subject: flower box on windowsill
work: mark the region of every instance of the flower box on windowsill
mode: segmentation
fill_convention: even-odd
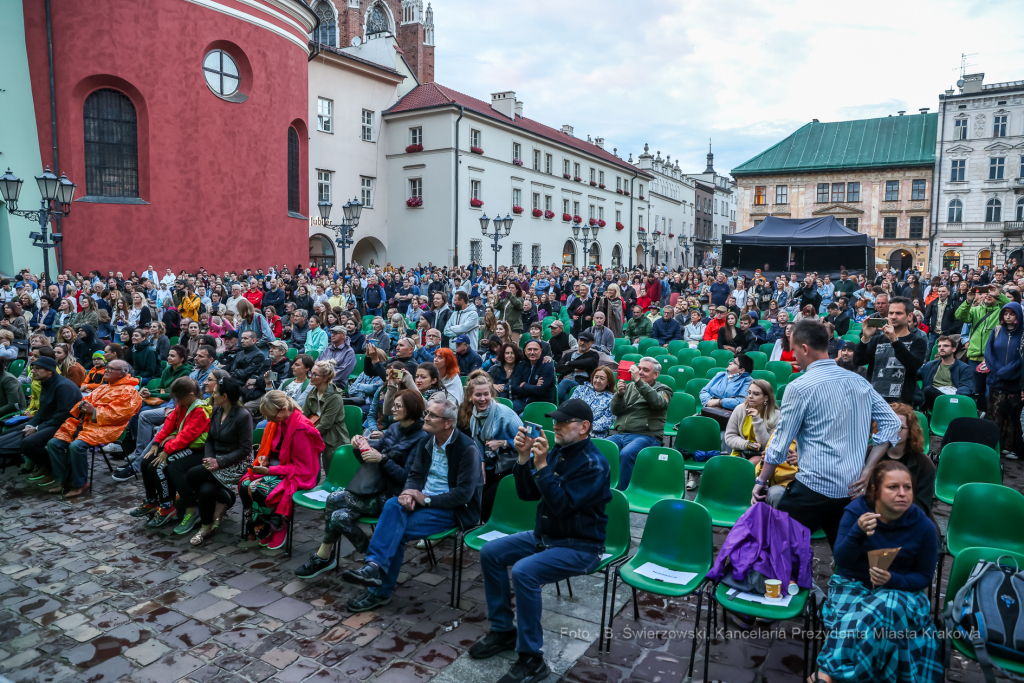
[[[565,173],[563,173],[563,177],[566,179],[571,179],[571,174]]]
[[[639,200],[645,200],[645,196],[644,195],[640,195],[639,198]]]
[[[588,219],[588,223],[590,226],[594,226],[597,225],[597,219],[593,218]]]
[[[596,181],[590,181],[590,185],[594,187],[598,186],[597,185]]]
[[[476,208],[481,208],[484,204],[483,200],[476,198],[471,198],[470,203],[471,207]]]
[[[597,186],[601,189],[606,189],[606,185],[604,184],[600,184]]]
[[[619,231],[623,230],[625,226],[622,222],[616,222],[616,230],[620,230]]]
[[[406,153],[411,153],[420,152],[424,149],[422,144],[409,144],[405,149]]]
[[[513,159],[513,164],[519,166],[523,166],[523,161],[520,159]]]
[[[512,213],[518,215],[522,214],[524,210],[522,207],[518,206],[513,206],[512,209]]]
[[[420,195],[420,197],[412,197],[406,200],[406,204],[407,208],[418,208],[422,207],[423,203],[423,199]]]
[[[555,215],[554,211],[546,210],[543,214],[545,219],[552,219]]]
[[[582,218],[577,215],[573,215],[572,219],[574,223],[578,224],[582,222]]]
[[[602,228],[606,227],[606,223],[607,222],[600,218],[597,222],[598,227]]]
[[[578,176],[574,176],[573,179],[576,182],[581,182],[582,180],[582,178]]]
[[[624,194],[624,191],[622,189],[618,189],[615,191],[619,194]]]
[[[475,154],[481,155],[484,154],[484,150],[482,148],[474,146],[470,146],[470,151]]]
[[[567,213],[563,213],[562,217],[563,221],[567,222],[571,222],[572,220],[572,215]]]
[[[533,209],[532,213],[533,217],[538,218],[539,218],[544,215],[543,211],[539,209]]]
[[[623,191],[623,194],[626,196],[630,196],[630,192],[628,191]]]

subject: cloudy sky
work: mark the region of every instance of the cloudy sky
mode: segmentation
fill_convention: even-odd
[[[957,81],[961,53],[970,53],[968,73],[985,72],[985,83],[1024,79],[1024,49],[1019,36],[1024,4],[1018,0],[893,0],[846,3],[799,0],[702,2],[695,0],[518,0],[512,3],[483,0],[432,0],[435,12],[436,79],[440,83],[489,102],[489,93],[513,89],[524,104],[524,114],[554,127],[573,124],[577,136],[601,136],[624,157],[641,152],[645,142],[678,160],[684,171],[703,171],[709,137],[713,140],[717,171],[725,172],[767,148],[813,118],[828,121],[884,116],[902,110],[916,114],[922,106],[937,110],[938,95]]]

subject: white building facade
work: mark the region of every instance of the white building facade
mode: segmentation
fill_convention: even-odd
[[[638,157],[639,167],[654,176],[650,183],[650,194],[646,196],[649,205],[652,233],[655,229],[662,234],[657,240],[658,251],[655,255],[657,263],[674,268],[692,263],[694,223],[695,188],[694,181],[682,173],[677,161],[673,164],[669,154],[663,160],[659,151],[654,155],[649,154],[649,148],[646,144],[644,152]]]
[[[736,219],[738,195],[736,181],[731,177],[718,174],[713,167],[714,156],[709,147],[709,151],[707,155],[707,165],[705,171],[699,174],[689,174],[689,178],[700,182],[712,188],[713,192],[708,212],[711,216],[710,220],[712,229],[711,235],[712,253],[719,255],[722,235],[735,233],[737,224]]]
[[[999,266],[1012,257],[1024,264],[1022,249],[1024,242],[1024,81],[984,84],[984,73],[963,76],[959,93],[949,90],[939,97],[939,133],[936,145],[935,186],[934,225],[929,262],[937,264],[937,257],[944,268]]]

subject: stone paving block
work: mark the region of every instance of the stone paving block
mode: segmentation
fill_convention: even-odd
[[[207,593],[201,593],[193,597],[183,601],[175,605],[175,609],[186,615],[192,615],[220,601],[220,599],[206,592]]]
[[[267,663],[260,660],[254,660],[238,672],[239,676],[244,676],[249,680],[255,681],[256,683],[260,683],[278,672],[277,668]]]
[[[258,585],[251,589],[246,589],[231,599],[236,603],[241,606],[249,608],[262,608],[282,598],[282,594],[278,592],[261,585]]]
[[[86,670],[82,674],[82,680],[91,683],[105,683],[117,681],[123,677],[128,676],[132,673],[133,667],[131,663],[123,657],[115,657]]]
[[[160,640],[173,647],[181,649],[189,649],[206,642],[216,635],[217,631],[213,630],[203,623],[193,620],[188,620],[159,636]]]
[[[60,683],[65,681],[78,683],[77,675],[75,670],[54,660],[38,661],[26,667],[20,667],[16,670],[4,674],[14,683]]]
[[[172,649],[169,646],[155,639],[150,639],[143,643],[129,649],[124,652],[125,657],[131,659],[141,666],[147,666],[166,654]]]
[[[88,624],[84,624],[66,632],[67,636],[79,642],[85,642],[102,634],[102,631]]]
[[[408,662],[395,662],[373,680],[382,683],[421,683],[432,679],[436,673],[432,670],[419,664]]]
[[[298,683],[304,680],[313,673],[319,670],[321,667],[319,663],[312,659],[306,658],[300,658],[286,667],[274,676],[273,680],[282,683]]]
[[[196,670],[203,666],[203,662],[197,658],[183,653],[173,653],[133,674],[133,678],[140,683],[172,683]]]
[[[275,648],[261,655],[260,659],[265,662],[274,666],[279,669],[283,669],[300,657],[297,652],[287,649]]]
[[[268,616],[287,622],[295,620],[311,611],[313,609],[311,605],[302,601],[289,597],[285,597],[262,608],[259,612]]]
[[[237,606],[234,602],[227,600],[221,600],[217,599],[216,601],[195,612],[193,615],[194,618],[201,621],[207,621],[219,617],[236,608]],[[203,595],[208,595],[211,593],[207,593]]]
[[[226,581],[227,585],[238,590],[245,591],[253,588],[269,580],[268,577],[256,572],[247,572],[232,578]]]
[[[343,676],[357,680],[364,680],[380,670],[394,658],[392,656],[370,649],[360,651],[334,666],[335,670]]]

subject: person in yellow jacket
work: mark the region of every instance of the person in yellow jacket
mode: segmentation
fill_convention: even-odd
[[[772,507],[776,507],[787,487],[793,482],[798,471],[798,459],[795,440],[790,444],[786,461],[777,466],[772,476],[768,481],[769,489],[765,502]],[[763,459],[755,467],[755,477],[759,477],[763,466]],[[776,435],[773,433],[768,442]],[[765,450],[768,444],[766,442]]]
[[[125,361],[116,360],[106,366],[103,384],[71,410],[71,414],[47,445],[55,486],[48,492],[63,493],[64,499],[82,495],[88,488],[88,449],[93,446],[105,445],[118,439],[142,404],[142,398],[138,391],[138,380],[129,374],[130,367]]]
[[[185,296],[183,297],[179,306],[179,313],[182,319],[188,318],[194,321],[199,321],[199,316],[200,308],[202,304],[200,299],[196,294],[193,285],[187,285]]]

